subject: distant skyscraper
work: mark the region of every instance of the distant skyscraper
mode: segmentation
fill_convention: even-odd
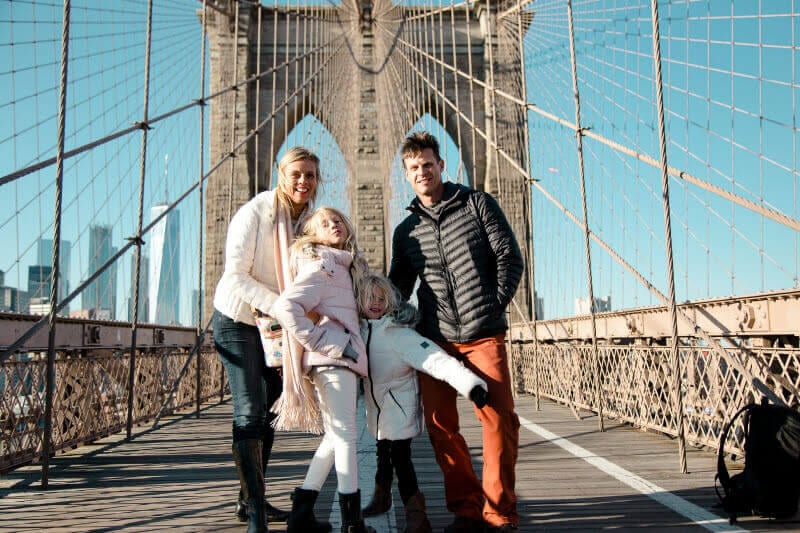
[[[71,242],[63,239],[62,238],[59,255],[59,261],[60,265],[59,270],[59,301],[62,301],[70,292]],[[38,264],[52,267],[52,255],[53,239],[38,239],[37,244]],[[62,310],[62,314],[68,314],[69,306]]]
[[[575,315],[589,315],[591,312],[589,297],[575,298]],[[605,298],[594,297],[594,311],[597,313],[611,311],[611,298],[610,295]]]
[[[149,262],[147,256],[142,255],[140,268],[138,313],[138,322],[147,322],[149,309],[148,298],[148,288]],[[135,268],[135,253],[131,258],[131,282],[128,300],[128,320],[132,321],[133,313],[133,302],[132,295],[134,294]]]
[[[180,265],[179,242],[179,214],[176,209],[167,213],[151,230],[149,234],[149,259],[148,300],[149,305],[148,322],[156,324],[179,324],[179,271]],[[164,203],[151,207],[151,221],[167,211],[168,205]]]
[[[538,296],[535,292],[535,311],[537,320],[541,320],[545,319],[544,310],[544,306],[543,297]]]
[[[82,298],[83,308],[87,310],[107,310],[111,320],[116,317],[116,278],[117,270],[116,265],[112,265],[106,270],[82,292]],[[90,226],[89,251],[89,273],[91,274],[99,270],[111,257],[117,250],[112,244],[112,228],[108,226],[96,226]]]
[[[31,299],[45,300],[49,302],[51,294],[52,286],[51,277],[52,279],[52,267],[43,265],[30,265],[28,271],[28,292]]]
[[[0,312],[28,313],[29,303],[27,292],[19,290],[18,288],[5,286],[5,273],[0,270]]]

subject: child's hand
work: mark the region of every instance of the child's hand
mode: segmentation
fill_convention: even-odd
[[[342,357],[348,358],[357,363],[359,356],[357,352],[353,348],[350,342],[348,342],[344,349],[342,353]]]
[[[469,399],[474,403],[477,408],[482,409],[486,404],[488,400],[488,391],[479,385],[474,386],[469,394]]]

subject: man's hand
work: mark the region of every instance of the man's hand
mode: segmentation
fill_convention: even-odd
[[[307,312],[305,316],[309,319],[316,325],[319,323],[321,316],[315,311],[312,310]]]
[[[488,400],[488,391],[481,386],[477,385],[473,387],[469,394],[469,399],[474,403],[477,408],[482,409],[486,404]]]

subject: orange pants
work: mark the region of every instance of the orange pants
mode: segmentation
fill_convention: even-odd
[[[459,420],[456,404],[457,392],[447,384],[420,372],[419,377],[426,425],[437,461],[444,475],[447,509],[456,515],[484,521],[493,526],[509,523],[518,524],[515,489],[515,467],[517,459],[519,436],[519,420],[515,413],[504,341],[504,334],[462,344],[439,342],[442,348],[487,382],[489,395],[487,406],[474,410],[482,425],[483,441],[483,464],[482,487],[473,468],[468,447],[459,430]]]

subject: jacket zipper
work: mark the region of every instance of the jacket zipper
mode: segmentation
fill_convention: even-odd
[[[378,438],[379,430],[379,422],[381,413],[381,409],[376,399],[374,389],[374,381],[372,377],[371,370],[372,366],[373,365],[369,364],[371,337],[372,333],[372,326],[371,321],[367,320],[368,330],[368,335],[366,345],[366,349],[368,361],[368,373],[370,384],[370,393],[377,410],[376,425],[376,438]]]
[[[442,273],[445,278],[448,292],[448,297],[451,308],[452,309],[456,324],[460,324],[460,318],[455,301],[454,293],[454,289],[449,271],[448,265],[442,244],[441,237],[441,228],[438,222],[435,223],[437,245],[440,255],[442,266]],[[460,338],[460,326],[457,326],[459,331],[457,336]]]

